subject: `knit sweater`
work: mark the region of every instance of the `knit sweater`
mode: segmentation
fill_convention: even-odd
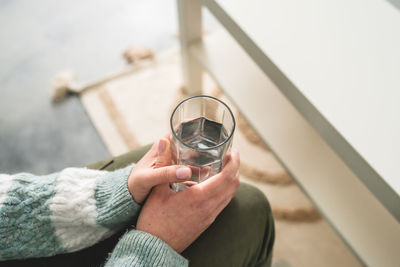
[[[83,168],[68,168],[53,174],[42,176],[37,176],[26,173],[22,173],[11,175],[0,174],[0,260],[21,259],[36,257],[44,257],[76,251],[91,246],[108,237],[130,223],[139,214],[140,206],[132,199],[127,186],[127,179],[132,169],[132,165],[125,168],[111,172],[94,170]],[[147,233],[133,229],[124,234],[118,243],[107,261],[105,266],[187,266],[189,262],[160,239]]]

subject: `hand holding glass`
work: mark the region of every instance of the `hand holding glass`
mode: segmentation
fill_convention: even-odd
[[[232,112],[227,105],[218,99],[210,96],[194,96],[183,101],[174,109],[170,120],[173,144],[172,145],[172,159],[175,164],[186,165],[192,169],[192,178],[186,182],[173,184],[172,187],[175,191],[180,191],[205,180],[221,171],[225,160],[225,155],[231,144],[235,127],[235,120]]]

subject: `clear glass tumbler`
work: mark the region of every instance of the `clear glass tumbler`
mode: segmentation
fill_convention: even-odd
[[[173,142],[172,147],[172,157],[175,164],[184,165],[190,167],[192,171],[192,175],[191,179],[182,183],[176,183],[172,184],[172,188],[176,191],[181,191],[192,185],[199,183],[220,172],[225,160],[225,154],[231,145],[235,128],[235,120],[232,112],[228,106],[219,99],[209,96],[195,96],[182,101],[174,110],[171,116],[170,122]]]

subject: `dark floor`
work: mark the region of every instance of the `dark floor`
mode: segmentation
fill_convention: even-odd
[[[62,1],[42,0],[38,1],[20,0],[0,1],[0,160],[0,173],[10,173],[24,171],[40,174],[52,172],[68,166],[82,166],[109,156],[109,153],[95,130],[77,97],[73,97],[58,105],[52,105],[49,95],[50,81],[59,70],[70,69],[75,72],[80,80],[95,78],[120,68],[124,64],[119,53],[130,44],[145,44],[158,51],[176,44],[173,35],[176,29],[175,1],[138,0]]]
[[[83,81],[102,76],[119,69],[124,63],[121,57],[121,51],[129,45],[145,44],[158,52],[178,44],[174,35],[177,31],[176,6],[175,0],[99,0],[95,1],[85,0],[78,1],[26,0],[2,0],[0,5],[0,173],[29,172],[43,174],[59,170],[68,166],[82,166],[109,156],[109,153],[90,121],[78,98],[73,96],[57,106],[51,103],[49,91],[52,77],[61,70],[69,69],[75,71],[78,80]],[[206,21],[213,21],[206,14]]]

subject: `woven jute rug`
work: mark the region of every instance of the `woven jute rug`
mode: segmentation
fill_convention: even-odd
[[[208,76],[204,74],[204,89],[203,94],[211,95],[219,98],[225,102],[233,109],[238,126],[234,136],[233,146],[240,150],[241,160],[241,180],[254,185],[262,190],[268,198],[272,207],[276,223],[276,241],[274,251],[274,258],[277,263],[281,262],[285,266],[356,266],[360,265],[354,256],[330,227],[321,217],[316,209],[253,130],[236,107]],[[169,132],[169,119],[172,110],[178,102],[187,97],[182,84],[179,50],[174,49],[155,56],[153,61],[129,75],[115,79],[86,91],[81,94],[81,100],[98,132],[112,155],[118,155],[143,145],[154,142]]]

